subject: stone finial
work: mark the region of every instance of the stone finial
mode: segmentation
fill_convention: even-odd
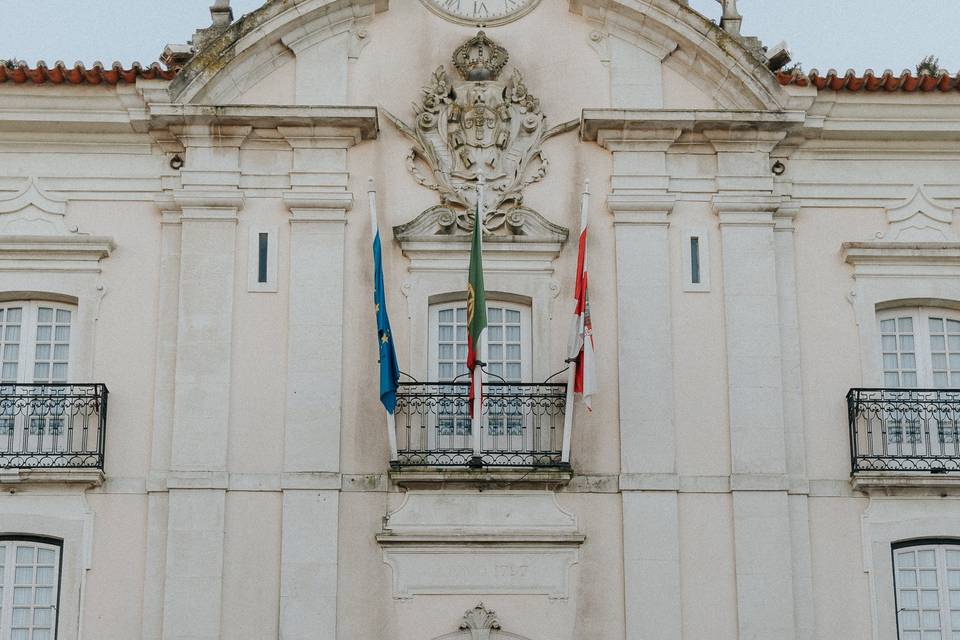
[[[232,23],[234,18],[232,9],[230,6],[230,0],[215,0],[214,4],[210,7],[210,11],[212,20],[212,26],[225,28]]]
[[[723,29],[732,35],[739,36],[741,32],[742,20],[742,15],[738,12],[736,4],[737,0],[717,0],[722,5],[723,9],[720,25]]]

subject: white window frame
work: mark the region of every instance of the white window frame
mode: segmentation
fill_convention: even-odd
[[[521,320],[521,377],[520,382],[530,382],[532,378],[533,344],[531,309],[529,305],[492,299],[487,299],[488,317],[490,307],[519,311]],[[439,378],[439,315],[441,311],[466,307],[466,300],[453,301],[431,304],[429,312],[428,363],[429,379],[441,382],[447,382]],[[494,376],[488,376],[488,379],[497,380]],[[488,337],[489,335],[489,321],[488,323]]]
[[[908,316],[912,319],[914,348],[917,383],[914,387],[902,386],[897,388],[960,388],[960,382],[953,386],[939,387],[934,383],[933,376],[931,337],[929,326],[929,318],[941,318],[960,321],[960,311],[948,308],[928,306],[896,307],[877,311],[877,333],[880,343],[877,347],[877,352],[880,356],[881,362],[881,377],[884,387],[889,387],[883,374],[887,369],[883,362],[884,348],[882,342],[883,333],[881,327],[881,322],[892,319],[897,320]]]
[[[533,363],[532,311],[530,305],[487,298],[488,327],[487,334],[489,339],[490,331],[490,308],[517,311],[520,315],[521,374],[519,383],[531,382]],[[449,382],[439,378],[439,335],[440,313],[447,310],[465,309],[467,300],[460,299],[431,304],[429,309],[428,368],[430,379],[439,382]],[[458,428],[461,418],[456,418],[453,435],[435,433],[433,429],[428,430],[428,447],[432,449],[438,444],[438,439],[450,447],[465,448],[472,446],[472,426],[467,417],[464,426]],[[506,449],[519,450],[532,446],[532,434],[529,429],[522,428],[519,435],[504,434],[498,429],[495,434],[489,431],[494,427],[485,421],[482,430],[482,440],[489,439]],[[501,382],[496,376],[488,374],[486,378],[487,382]],[[464,382],[469,380],[468,376],[464,376],[457,381]]]
[[[28,608],[29,612],[30,627],[16,626],[18,630],[27,629],[30,633],[29,637],[35,637],[36,611],[49,608],[49,624],[40,624],[38,629],[48,629],[47,640],[54,640],[57,636],[62,575],[62,545],[57,541],[40,538],[11,536],[0,536],[0,559],[3,569],[0,573],[0,640],[7,640],[11,638],[14,627],[14,609]],[[53,588],[49,597],[49,605],[36,606],[36,588]],[[28,565],[19,564],[17,557],[20,547],[33,548],[33,561]],[[38,568],[52,568],[54,576],[53,582],[37,583]],[[16,589],[31,588],[30,603],[15,603]],[[29,583],[19,581],[17,567],[24,568],[30,566],[32,578]],[[39,550],[53,552],[53,564],[39,562]]]
[[[923,640],[938,632],[943,640],[950,640],[955,632],[960,632],[960,619],[953,625],[952,611],[960,618],[960,541],[944,540],[918,540],[892,545],[893,580],[898,639],[903,640]],[[951,608],[951,591],[957,605]]]

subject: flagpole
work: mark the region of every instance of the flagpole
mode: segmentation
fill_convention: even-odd
[[[480,334],[480,342],[478,346],[478,358],[474,368],[473,385],[472,429],[473,433],[473,455],[472,466],[480,466],[482,455],[481,433],[482,429],[482,396],[483,374],[482,365],[486,360],[486,331]],[[481,173],[478,177],[477,190],[477,205],[474,225],[480,225],[478,235],[482,254],[482,245],[484,210],[484,198],[485,176]]]
[[[371,234],[372,241],[375,241],[378,233],[378,226],[376,204],[376,192],[374,178],[369,176],[368,181],[368,193],[369,211],[371,223]],[[398,461],[398,453],[396,429],[395,418],[395,414],[386,412],[386,424],[388,435],[389,450],[391,463]]]
[[[572,435],[574,404],[574,390],[576,378],[577,366],[576,358],[569,361],[567,381],[565,410],[561,457],[561,463],[569,464]],[[581,200],[581,206],[580,235],[586,230],[590,193],[590,182],[587,178],[584,183],[584,189]],[[578,272],[577,279],[582,276]]]

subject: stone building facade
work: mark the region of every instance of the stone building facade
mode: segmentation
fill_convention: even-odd
[[[166,66],[94,68],[14,64],[0,71],[0,640],[430,639],[624,640],[759,639],[925,640],[960,637],[960,484],[960,260],[960,90],[951,76],[779,74],[758,41],[741,35],[735,2],[726,0],[719,26],[677,0],[272,0],[238,20],[217,0],[212,25],[165,52]],[[481,175],[489,185],[481,204],[489,322],[487,400],[477,428],[471,426],[462,385],[467,262]],[[590,180],[588,262],[599,389],[589,412],[564,386],[582,191]],[[368,177],[375,182],[387,301],[403,377],[393,428],[379,403]]]

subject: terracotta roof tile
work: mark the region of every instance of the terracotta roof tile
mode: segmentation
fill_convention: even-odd
[[[915,75],[907,69],[897,76],[890,69],[878,76],[871,70],[866,71],[859,77],[853,70],[849,70],[842,76],[832,69],[822,76],[816,69],[807,74],[777,72],[777,79],[781,85],[813,86],[820,90],[845,91],[860,92],[858,91],[875,92],[879,91],[894,92],[898,91],[907,92],[941,92],[960,91],[960,73],[954,76],[945,74],[934,76],[925,74]]]
[[[61,61],[49,68],[44,61],[39,61],[34,68],[22,63],[12,66],[0,65],[0,83],[11,82],[18,84],[30,83],[37,84],[100,84],[115,85],[119,83],[134,83],[137,78],[170,80],[178,73],[178,68],[163,68],[158,62],[145,67],[136,61],[126,70],[118,61],[108,67],[99,62],[94,63],[92,67],[86,68],[80,61],[70,68]]]

